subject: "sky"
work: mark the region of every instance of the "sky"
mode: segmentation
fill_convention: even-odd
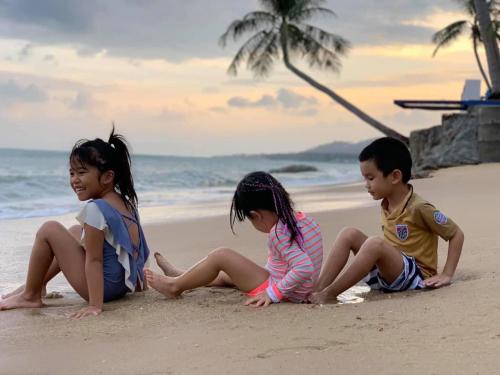
[[[284,68],[282,61],[277,61],[269,77],[257,79],[243,64],[235,77],[227,74],[227,69],[234,55],[245,38],[221,47],[217,41],[232,21],[260,8],[259,0],[0,0],[0,147],[69,151],[78,138],[106,138],[114,122],[118,132],[126,136],[134,153],[195,156],[284,152],[295,152],[333,141],[354,142],[382,135]],[[470,38],[464,37],[432,58],[434,47],[430,41],[433,33],[452,22],[467,18],[454,0],[328,0],[325,5],[336,13],[337,17],[316,19],[311,22],[350,41],[352,46],[339,73],[325,72],[310,68],[298,59],[294,61],[298,67],[386,125],[406,135],[415,130],[440,124],[440,112],[403,110],[393,104],[393,99],[460,99],[464,79],[480,79],[473,55]]]

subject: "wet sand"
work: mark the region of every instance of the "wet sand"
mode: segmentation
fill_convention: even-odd
[[[206,288],[186,294],[179,300],[166,300],[153,290],[107,304],[102,316],[76,321],[66,317],[84,304],[80,299],[72,298],[50,300],[48,308],[0,312],[0,374],[226,374],[286,373],[292,374],[316,373],[321,374],[489,374],[498,372],[500,343],[500,283],[497,277],[500,267],[500,232],[498,222],[500,203],[500,163],[440,170],[431,178],[414,181],[415,190],[455,220],[464,230],[466,239],[461,260],[452,286],[437,290],[393,294],[367,293],[364,302],[355,304],[308,305],[278,304],[262,310],[243,306],[245,298],[237,290]],[[264,264],[266,256],[266,237],[244,224],[237,226],[237,237],[230,233],[227,216],[181,222],[146,225],[150,248],[162,252],[172,263],[186,268],[213,248],[223,245],[231,247]],[[372,236],[380,233],[379,207],[371,205],[313,213],[322,227],[327,253],[337,233],[343,226],[356,226]],[[348,186],[318,189],[314,194],[322,199],[347,191],[354,194],[364,193],[361,183]],[[441,269],[446,258],[446,243],[440,240],[439,263]]]

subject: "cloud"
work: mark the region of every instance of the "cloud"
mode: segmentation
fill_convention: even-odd
[[[34,47],[33,44],[29,43],[28,42],[20,51],[17,57],[18,61],[23,61],[30,57],[32,55]]]
[[[300,107],[306,105],[315,105],[318,103],[316,98],[312,97],[306,97],[295,93],[289,90],[285,89],[278,90],[276,99],[283,107],[288,108],[295,108]]]
[[[238,2],[231,0],[218,0],[208,6],[206,0],[179,1],[175,0],[150,1],[138,0],[108,0],[104,1],[92,0],[0,0],[0,37],[16,39],[23,39],[39,44],[72,45],[82,56],[91,55],[104,51],[115,56],[144,59],[164,59],[172,61],[179,61],[196,57],[206,58],[224,55],[223,50],[217,45],[218,39],[232,21],[257,7],[257,0]]]
[[[206,94],[210,94],[219,93],[220,91],[220,89],[216,87],[212,86],[202,87],[201,91]]]
[[[320,112],[316,109],[312,108],[311,109],[307,109],[299,112],[298,114],[301,116],[303,116],[308,117],[317,115]]]
[[[0,2],[0,14],[16,23],[28,26],[34,26],[49,30],[60,31],[66,33],[74,33],[87,31],[91,29],[92,21],[100,8],[95,0],[86,0],[85,2],[78,0],[46,0],[42,1],[34,0],[4,0]]]
[[[84,91],[78,91],[76,95],[74,100],[70,103],[70,107],[77,110],[89,109],[91,107],[97,103],[93,100],[91,93]]]
[[[431,26],[417,25],[408,20],[424,19],[434,14],[446,11],[455,11],[461,7],[450,0],[369,0],[340,0],[336,1],[330,0],[329,4],[339,17],[330,21],[330,28],[325,21],[318,21],[332,31],[340,34],[352,42],[354,47],[362,45],[407,44],[413,43],[418,44],[425,44],[429,43],[434,30]]]
[[[14,80],[9,80],[4,83],[0,83],[0,103],[5,104],[11,104],[17,102],[43,102],[47,100],[47,94],[41,89],[37,86],[33,84],[22,86],[13,81]]]
[[[281,88],[276,92],[275,96],[266,94],[256,100],[252,100],[239,96],[230,98],[227,103],[229,107],[238,108],[262,108],[266,109],[277,108],[282,108],[288,111],[293,110],[295,114],[307,116],[317,113],[317,111],[314,107],[318,105],[318,102],[316,98],[309,96],[304,96],[287,89]]]
[[[209,108],[209,110],[215,113],[221,114],[226,113],[226,108],[218,106],[214,106],[214,107]]]
[[[138,59],[165,59],[171,61],[180,61],[191,58],[209,58],[232,55],[242,42],[231,43],[225,51],[217,45],[218,39],[232,21],[240,18],[249,12],[260,8],[258,0],[237,1],[231,0],[211,0],[209,7],[206,0],[179,1],[175,0],[150,1],[138,0],[43,0],[0,0],[0,37],[26,40],[30,43],[52,45],[71,45],[82,55],[95,54],[105,50],[109,55]],[[448,0],[329,0],[326,5],[337,13],[338,18],[326,19],[318,18],[314,23],[343,36],[357,45],[420,43],[429,43],[433,31],[431,27],[408,22],[410,20],[423,19],[436,12],[457,10],[459,6]]]
[[[276,99],[269,95],[263,95],[260,99],[254,101],[241,97],[233,97],[228,100],[228,104],[230,107],[243,108],[249,108],[262,107],[267,108],[276,106],[277,102]]]
[[[43,57],[43,61],[49,64],[52,64],[57,65],[57,60],[53,54],[47,54]]]

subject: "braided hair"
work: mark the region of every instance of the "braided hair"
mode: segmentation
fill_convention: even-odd
[[[230,225],[234,234],[234,224],[237,219],[240,223],[250,216],[250,212],[261,209],[270,211],[275,213],[280,221],[286,225],[291,234],[290,239],[290,247],[295,240],[300,247],[304,237],[298,227],[293,207],[293,202],[288,193],[278,181],[268,173],[260,171],[247,174],[238,184],[232,200],[230,212]]]
[[[134,188],[134,184],[131,172],[131,160],[126,141],[123,136],[115,133],[114,123],[111,133],[107,142],[99,138],[92,140],[83,139],[76,142],[69,156],[70,165],[80,164],[83,166],[89,165],[97,168],[101,172],[114,171],[114,188],[120,195],[129,209],[136,210],[138,201],[137,195]]]

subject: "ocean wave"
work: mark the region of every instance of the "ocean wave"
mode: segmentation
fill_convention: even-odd
[[[134,156],[133,161],[133,175],[141,206],[178,206],[230,199],[238,182],[245,174],[257,170],[268,170],[282,167],[290,164],[290,160],[273,160],[260,157],[237,156],[206,158],[186,158],[157,156]],[[77,211],[81,204],[75,197],[69,185],[66,153],[58,153],[35,151],[26,151],[13,153],[0,151],[0,219],[7,219],[59,215]],[[276,176],[286,188],[297,188],[309,186],[344,183],[359,179],[359,168],[356,161],[344,162],[306,162],[315,167],[318,171],[293,174],[280,174]]]

